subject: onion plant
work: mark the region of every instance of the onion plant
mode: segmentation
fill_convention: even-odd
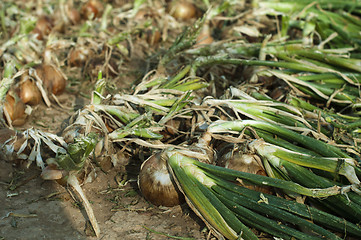
[[[337,231],[346,232],[351,235],[360,236],[361,232],[360,228],[351,222],[346,221],[345,224],[339,224],[345,220],[312,207],[307,207],[303,204],[251,190],[236,184],[237,179],[246,179],[256,184],[269,184],[278,188],[287,188],[294,189],[295,183],[288,181],[242,172],[212,165],[200,162],[196,159],[188,157],[181,151],[173,149],[168,149],[163,153],[168,159],[168,163],[179,187],[186,197],[188,203],[192,208],[206,223],[215,232],[221,234],[229,239],[258,239],[248,227],[255,228],[274,236],[286,239],[296,238],[301,239],[317,239],[324,237],[328,239],[341,239],[331,231]],[[294,228],[294,227],[311,229],[312,235]],[[312,223],[304,219],[313,221]],[[319,190],[314,189],[315,193]]]

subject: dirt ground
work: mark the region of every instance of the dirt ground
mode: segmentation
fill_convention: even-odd
[[[78,203],[66,189],[66,188],[55,182],[42,180],[39,176],[40,170],[33,168],[27,171],[21,171],[12,167],[10,163],[2,161],[0,165],[0,181],[1,185],[0,194],[0,239],[96,239],[92,234],[84,211],[80,208]],[[117,172],[113,170],[107,174],[100,172],[94,182],[83,185],[83,189],[91,204],[101,229],[101,239],[171,239],[164,234],[195,239],[205,239],[207,231],[203,231],[205,226],[186,205],[169,208],[161,207],[154,207],[140,196],[134,179],[130,179],[124,186],[120,186],[115,179]],[[12,190],[14,186],[19,186]],[[155,231],[159,233],[150,232]]]

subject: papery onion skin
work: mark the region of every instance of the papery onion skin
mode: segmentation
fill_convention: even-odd
[[[142,165],[139,175],[138,181],[138,185],[140,189],[142,194],[148,201],[157,206],[165,206],[170,207],[178,205],[184,202],[184,198],[182,194],[178,189],[174,181],[168,171],[167,166],[166,160],[161,157],[161,153],[157,153],[148,158]]]

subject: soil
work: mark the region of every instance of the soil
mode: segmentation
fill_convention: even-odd
[[[24,171],[12,167],[11,163],[0,161],[0,181],[1,185],[0,194],[0,239],[95,239],[84,210],[71,192],[67,191],[67,188],[53,181],[45,181],[39,177],[40,171],[34,168]],[[204,223],[185,205],[168,208],[164,207],[156,207],[144,200],[139,193],[134,179],[130,179],[124,186],[120,186],[115,179],[119,172],[113,170],[107,173],[99,172],[97,178],[91,183],[83,184],[83,189],[92,206],[101,230],[101,239],[171,239],[164,234],[195,239],[205,239],[207,234]]]

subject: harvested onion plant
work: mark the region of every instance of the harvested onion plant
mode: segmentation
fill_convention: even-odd
[[[339,239],[339,237],[331,232],[326,230],[324,227],[337,231],[342,231],[347,230],[338,223],[343,220],[327,213],[311,207],[304,208],[305,205],[271,195],[258,192],[235,184],[240,179],[246,179],[256,184],[266,185],[295,191],[301,194],[309,194],[320,197],[324,194],[329,195],[333,195],[333,189],[307,189],[300,186],[293,182],[238,171],[202,163],[196,159],[188,157],[180,151],[174,150],[166,150],[163,154],[168,157],[168,163],[171,167],[173,176],[175,176],[177,184],[185,195],[188,203],[210,228],[229,239],[258,239],[256,235],[246,226],[250,226],[272,235],[286,239],[292,238],[309,239],[324,237],[331,239]],[[359,236],[361,230],[354,224],[348,221],[345,226],[353,230],[355,235]],[[293,228],[288,224],[309,228],[313,234],[311,235]],[[292,202],[292,209],[287,207]],[[312,223],[304,219],[312,219]],[[306,216],[304,210],[306,210],[308,216]],[[324,218],[329,215],[331,218]],[[315,214],[316,219],[311,212]]]

